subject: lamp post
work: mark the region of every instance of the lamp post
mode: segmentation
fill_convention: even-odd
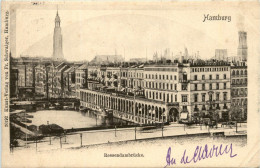
[[[51,134],[49,134],[50,144],[48,145],[51,145]],[[48,129],[49,127],[49,121],[47,121]]]
[[[27,130],[26,133],[26,149],[28,147],[27,144]],[[25,113],[26,114],[24,110],[24,113],[24,121],[26,117],[25,116],[26,116]],[[26,131],[27,129],[27,124],[25,124],[26,126]]]

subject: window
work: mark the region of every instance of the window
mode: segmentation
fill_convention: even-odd
[[[175,74],[174,76],[174,80],[177,80],[177,76]]]
[[[198,102],[198,95],[196,93],[194,96],[194,102]]]
[[[219,101],[219,93],[217,93],[216,96],[216,100]]]
[[[194,84],[194,89],[196,92],[197,88],[197,84]]]
[[[202,90],[205,90],[205,84],[203,82],[202,86]]]
[[[209,79],[212,80],[212,75],[209,75]]]
[[[203,94],[202,97],[202,102],[205,102],[205,94]]]
[[[214,100],[212,98],[212,94],[210,94],[209,97],[209,101],[210,101]]]
[[[202,75],[202,80],[205,80],[205,75]]]
[[[224,83],[224,89],[226,89],[226,83]]]
[[[187,90],[187,85],[186,84],[182,84],[182,90]]]
[[[175,95],[175,102],[177,102],[177,95]]]
[[[182,95],[182,102],[187,102],[187,95]]]
[[[175,90],[177,90],[177,84],[175,84]]]
[[[224,107],[222,108],[227,109],[227,107],[226,103],[224,103]]]
[[[223,93],[223,99],[224,101],[227,100],[227,93]]]
[[[183,111],[187,111],[187,106],[183,106]]]
[[[164,81],[164,74],[162,77]]]
[[[170,84],[170,89],[173,90],[173,84]]]
[[[194,80],[197,80],[197,75],[194,75]]]
[[[170,75],[170,80],[172,80],[172,75]]]
[[[224,73],[223,78],[226,79],[226,74],[225,75]]]
[[[216,75],[216,79],[218,80],[219,79],[219,75]]]
[[[161,79],[161,75],[159,75],[159,79]]]
[[[209,86],[209,90],[212,90],[212,84],[210,82]]]
[[[219,83],[216,84],[216,89],[219,89]]]
[[[168,80],[168,75],[166,75],[166,79]]]

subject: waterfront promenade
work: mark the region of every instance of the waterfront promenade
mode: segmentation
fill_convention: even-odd
[[[223,127],[219,124],[217,129],[215,128],[209,128],[205,126],[201,126],[197,125],[189,126],[181,124],[175,124],[161,128],[147,130],[143,130],[142,127],[132,128],[125,128],[87,131],[71,133],[60,137],[46,137],[39,141],[29,141],[25,149],[25,141],[20,141],[21,147],[14,148],[13,152],[15,153],[20,151],[29,150],[29,151],[33,150],[37,152],[46,152],[52,150],[59,150],[71,148],[79,148],[93,145],[114,143],[128,141],[142,140],[155,139],[170,138],[180,136],[184,136],[197,135],[195,136],[204,135],[211,136],[214,134],[222,134],[219,136],[235,136],[246,135],[247,126],[247,123],[238,124],[237,131],[236,133],[236,127]]]

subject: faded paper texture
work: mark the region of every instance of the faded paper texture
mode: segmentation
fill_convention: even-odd
[[[2,72],[1,82],[2,96],[2,167],[259,167],[259,145],[258,78],[259,36],[259,3],[255,1],[245,2],[222,2],[218,1],[206,2],[165,2],[161,1],[143,2],[75,2],[69,1],[57,2],[53,1],[19,2],[3,1],[1,10],[2,20],[1,44]]]

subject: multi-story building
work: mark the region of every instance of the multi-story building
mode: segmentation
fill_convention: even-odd
[[[18,82],[18,86],[21,87],[34,87],[35,82],[34,73],[35,73],[34,70],[35,65],[27,63],[22,64],[18,65],[17,64],[18,74],[19,72]]]
[[[212,118],[216,120],[228,120],[230,117],[230,104],[231,100],[230,93],[230,65],[226,62],[223,61],[219,62],[210,63],[212,62],[197,63],[190,64],[190,96],[189,101],[190,99],[191,113],[188,114],[195,119],[199,117],[205,117]]]
[[[62,67],[58,68],[57,69],[56,76],[55,74],[54,82],[56,86],[54,90],[55,90],[55,98],[65,98],[64,86],[64,82],[63,77],[64,73],[69,67],[68,65],[64,64]]]
[[[52,62],[51,64],[47,66],[47,73],[46,73],[48,81],[47,85],[48,95],[47,93],[47,98],[58,98],[58,82],[59,82],[58,80],[57,73],[60,69],[64,67],[65,63],[64,62],[60,63],[58,63]]]
[[[232,115],[232,119],[241,120],[246,120],[247,118],[247,82],[248,84],[247,77],[247,66],[245,62],[235,62],[231,67],[231,98],[232,96],[231,103]]]
[[[120,68],[118,67],[107,67],[106,70],[105,82],[105,86],[112,88],[116,90],[118,90],[119,77],[120,73]]]
[[[38,64],[35,68],[35,91],[36,95],[44,97],[47,97],[47,82],[46,67],[47,67],[46,64]]]
[[[64,93],[66,98],[76,98],[76,84],[75,86],[76,80],[76,70],[78,66],[75,65],[71,67],[64,71],[63,76],[63,83]]]
[[[76,72],[76,81],[75,79],[76,88],[75,86],[76,92],[76,96],[79,100],[80,96],[80,89],[82,88],[86,88],[87,86],[88,69],[88,65],[86,64],[84,64],[82,65],[77,68],[75,74]]]
[[[156,100],[164,103],[168,105],[168,108],[170,108],[170,112],[165,112],[168,114],[163,114],[164,116],[168,115],[169,117],[169,121],[177,121],[179,108],[178,99],[178,85],[179,73],[178,64],[173,64],[169,65],[153,65],[145,66],[144,69],[144,82],[145,98],[149,100]]]
[[[144,65],[142,64],[140,65],[134,65],[129,67],[128,70],[128,76],[127,81],[128,79],[127,86],[127,92],[130,92],[142,96],[144,95]]]

